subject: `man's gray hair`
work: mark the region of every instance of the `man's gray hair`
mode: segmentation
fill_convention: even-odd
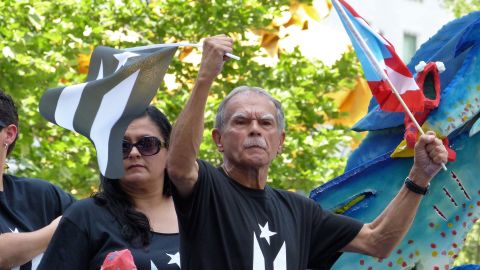
[[[217,111],[215,122],[215,128],[221,131],[223,130],[225,123],[225,109],[227,104],[235,95],[246,92],[250,92],[260,94],[265,96],[274,103],[276,110],[276,118],[279,132],[283,131],[285,127],[285,121],[284,112],[281,104],[278,100],[274,98],[267,92],[263,89],[258,87],[243,86],[239,86],[231,91],[224,99],[220,104]]]

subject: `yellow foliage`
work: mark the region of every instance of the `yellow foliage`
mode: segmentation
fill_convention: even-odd
[[[281,29],[285,29],[293,26],[296,27],[301,27],[302,30],[307,30],[309,26],[309,19],[314,20],[318,22],[330,14],[332,7],[331,3],[327,0],[318,0],[326,2],[325,8],[328,10],[320,10],[316,7],[311,5],[302,4],[297,1],[291,1],[289,13],[280,18],[276,18],[268,28],[264,30],[254,30],[253,32],[260,36],[261,36],[261,47],[266,50],[270,57],[276,57],[278,54],[278,43],[281,39],[286,38],[288,34],[281,35]]]
[[[90,58],[91,54],[79,54],[77,57],[78,68],[78,72],[82,74],[87,74],[88,72]]]
[[[343,117],[336,119],[331,119],[328,121],[329,123],[347,126],[352,126],[365,115],[368,111],[368,105],[370,100],[372,96],[369,86],[364,78],[358,78],[357,83],[353,89],[347,89],[328,94],[327,97],[333,98],[338,106],[339,111],[343,113],[347,113],[347,115]]]

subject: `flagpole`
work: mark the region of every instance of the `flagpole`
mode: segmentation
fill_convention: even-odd
[[[174,47],[192,47],[201,48],[202,46],[201,44],[195,43],[172,43],[168,44],[156,44],[131,48],[123,49],[126,51],[138,51],[142,50],[159,48]],[[240,60],[240,57],[237,56],[230,53],[225,53],[225,56],[236,60]]]
[[[351,31],[354,37],[359,43],[362,48],[366,54],[368,60],[372,65],[375,69],[377,73],[381,76],[382,80],[386,81],[392,90],[392,91],[400,103],[411,120],[422,135],[426,134],[425,133],[422,128],[417,121],[404,101],[391,81],[373,55],[373,54],[353,24],[343,8],[343,7],[338,4],[337,0],[331,0],[333,4],[336,8],[338,12],[339,16],[341,16],[347,24]],[[444,171],[448,171],[444,163],[441,163],[442,167]]]

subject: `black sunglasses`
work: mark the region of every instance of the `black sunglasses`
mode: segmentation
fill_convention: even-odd
[[[132,143],[126,140],[123,140],[122,145],[123,159],[127,159],[131,152],[134,146],[135,146],[142,156],[151,156],[156,154],[160,151],[161,147],[166,147],[165,143],[160,141],[157,137],[149,136],[145,136],[135,143]]]
[[[1,119],[0,122],[0,128],[5,128],[7,126]]]

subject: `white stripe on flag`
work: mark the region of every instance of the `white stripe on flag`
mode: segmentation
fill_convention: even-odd
[[[90,137],[94,143],[97,150],[97,154],[100,170],[104,176],[105,174],[108,161],[109,145],[111,130],[123,113],[134,86],[135,82],[140,70],[138,70],[127,78],[121,82],[106,94],[104,96],[98,110],[90,132]]]
[[[100,67],[99,68],[99,72],[97,76],[96,80],[103,79],[103,60],[101,59]]]
[[[73,120],[82,95],[84,89],[87,83],[79,84],[65,87],[60,95],[55,112],[55,120],[58,125],[70,130],[75,131],[73,127]]]
[[[397,72],[389,67],[385,65],[384,67],[387,74],[387,75],[392,83],[395,87],[399,94],[403,94],[409,91],[415,90],[419,90],[418,86],[414,80],[410,77],[405,76],[402,74]]]

